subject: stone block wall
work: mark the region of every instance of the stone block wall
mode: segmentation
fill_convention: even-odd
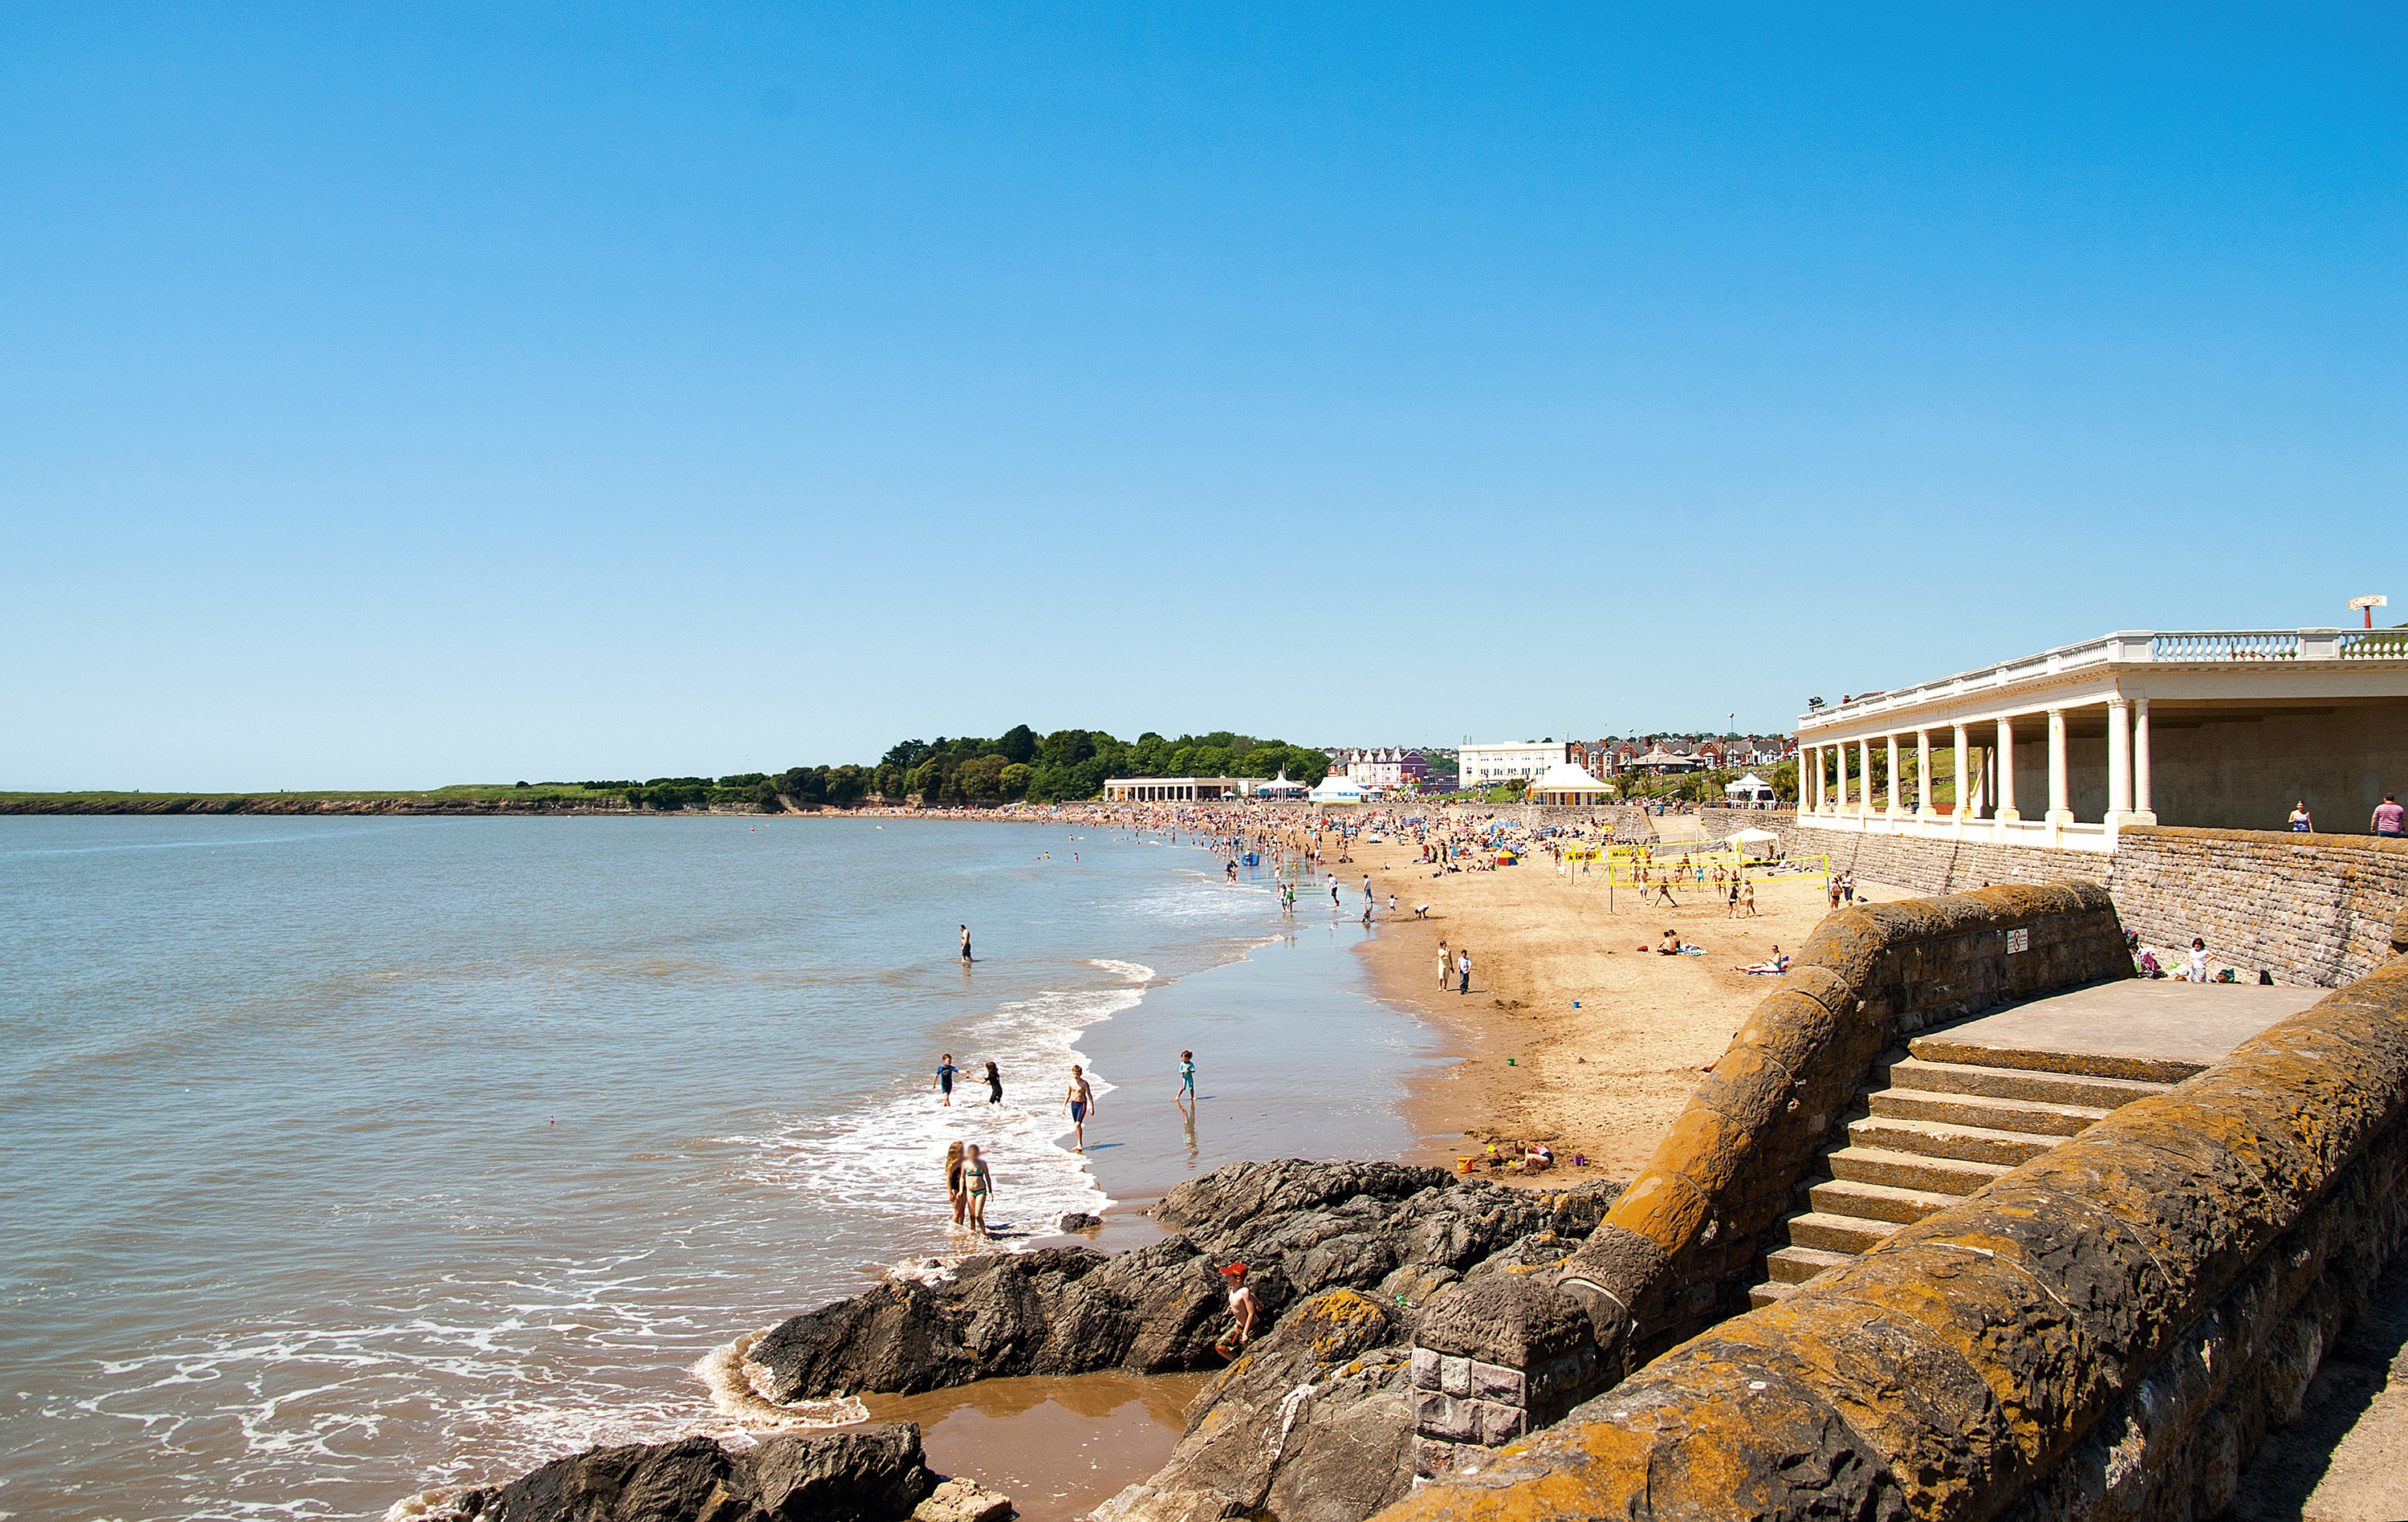
[[[1438,1479],[1381,1515],[1391,1522],[1557,1517],[1955,1518],[2039,1522],[2187,1522],[2221,1512],[2264,1432],[2293,1416],[2317,1366],[2408,1233],[2408,960],[2397,961],[2263,1033],[2175,1091],[2141,1100],[1815,1281],[1782,1304],[1724,1321],[1578,1409],[1564,1423]]]
[[[2122,831],[2108,883],[2127,925],[2155,944],[2186,948],[2194,936],[2207,940],[2212,967],[2232,967],[2246,980],[2264,969],[2279,984],[2338,987],[2369,974],[2408,942],[2408,843],[2361,836],[2144,827]]]
[[[1762,826],[1783,835],[1785,853],[1795,855],[1829,854],[1833,872],[1852,871],[1859,878],[1930,895],[1959,893],[1992,885],[2078,880],[2107,883],[2114,854],[1970,841],[1867,834],[1793,824],[1794,820],[1780,826]]]

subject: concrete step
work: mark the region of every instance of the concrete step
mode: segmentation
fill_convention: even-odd
[[[1750,1291],[1750,1309],[1760,1309],[1781,1302],[1797,1294],[1799,1285],[1769,1280],[1752,1287]]]
[[[1829,1153],[1823,1161],[1835,1180],[1884,1185],[1961,1199],[2011,1170],[2005,1165],[1936,1156],[1896,1151],[1874,1145],[1856,1144]]]
[[[2173,1084],[2206,1070],[2206,1062],[2151,1055],[2028,1050],[1981,1044],[1979,1041],[1953,1039],[1945,1031],[1913,1038],[1908,1044],[1911,1055],[1927,1061]]]
[[[1878,1118],[1914,1120],[2069,1138],[2113,1113],[2111,1109],[1892,1086],[1864,1093],[1871,1116]]]
[[[2048,1104],[2097,1106],[2110,1111],[2134,1099],[2170,1091],[2171,1084],[2045,1072],[2028,1070],[1931,1061],[1900,1055],[1877,1064],[1872,1073],[1875,1084],[1930,1092],[1968,1094]]]
[[[1779,1247],[1767,1255],[1768,1275],[1774,1281],[1794,1285],[1802,1284],[1828,1269],[1853,1261],[1855,1255],[1797,1245]]]
[[[1884,1185],[1834,1179],[1819,1182],[1810,1185],[1810,1198],[1816,1212],[1885,1223],[1892,1227],[1913,1223],[1956,1202],[1958,1197]]]
[[[1922,1121],[1870,1117],[1850,1122],[1847,1134],[1852,1144],[1928,1156],[2012,1166],[2053,1149],[2065,1139],[2061,1137],[1972,1126],[1950,1125]]]
[[[1863,1253],[1887,1238],[1897,1228],[1897,1223],[1817,1211],[1792,1215],[1784,1224],[1789,1244],[1852,1256]]]

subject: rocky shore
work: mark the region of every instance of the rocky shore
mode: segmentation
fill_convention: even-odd
[[[1187,1405],[1185,1431],[1168,1465],[1096,1510],[1106,1522],[1205,1522],[1268,1510],[1288,1522],[1357,1522],[1406,1493],[1412,1474],[1409,1368],[1414,1327],[1464,1281],[1530,1271],[1566,1257],[1594,1228],[1620,1187],[1597,1182],[1561,1192],[1512,1188],[1430,1167],[1288,1159],[1234,1164],[1174,1188],[1151,1213],[1174,1234],[1125,1255],[1077,1247],[982,1255],[882,1283],[867,1292],[793,1317],[763,1334],[746,1350],[745,1375],[760,1395],[778,1403],[859,1392],[912,1393],[1007,1375],[1125,1371],[1157,1373],[1221,1367],[1213,1343],[1227,1328],[1220,1269],[1242,1260],[1262,1308],[1254,1341]],[[738,1453],[699,1437],[672,1444],[595,1450],[551,1463],[505,1487],[466,1492],[448,1504],[461,1522],[757,1522],[810,1516],[853,1522],[996,1522],[960,1511],[983,1496],[957,1482],[942,1501],[920,1460],[918,1429],[898,1424],[767,1441]]]

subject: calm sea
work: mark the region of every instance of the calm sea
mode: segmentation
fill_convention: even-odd
[[[867,1284],[879,1264],[951,1250],[937,1160],[949,1138],[990,1147],[1007,1229],[1043,1232],[1061,1212],[1141,1198],[1235,1156],[1390,1156],[1410,1145],[1398,1092],[1429,1053],[1425,1032],[1370,999],[1350,949],[1367,931],[1326,906],[1284,921],[1267,882],[1227,883],[1208,852],[1082,827],[793,819],[349,820],[0,819],[0,1516],[78,1518],[373,1516],[420,1488],[491,1480],[585,1444],[736,1429],[693,1371],[718,1345]],[[1070,1061],[1094,1067],[1101,1101],[1084,1160],[1070,1154],[1059,1096]],[[937,1108],[931,1072],[945,1049],[967,1070],[997,1060],[1007,1103],[967,1076],[952,1111]],[[1171,1103],[1179,1048],[1197,1050],[1204,1098],[1191,1117]],[[967,969],[954,954],[966,920],[980,959]]]

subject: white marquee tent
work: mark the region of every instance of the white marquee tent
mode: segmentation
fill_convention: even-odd
[[[1610,801],[1615,795],[1613,787],[1597,779],[1581,765],[1559,761],[1529,784],[1526,795],[1531,802],[1545,804],[1590,804]]]

